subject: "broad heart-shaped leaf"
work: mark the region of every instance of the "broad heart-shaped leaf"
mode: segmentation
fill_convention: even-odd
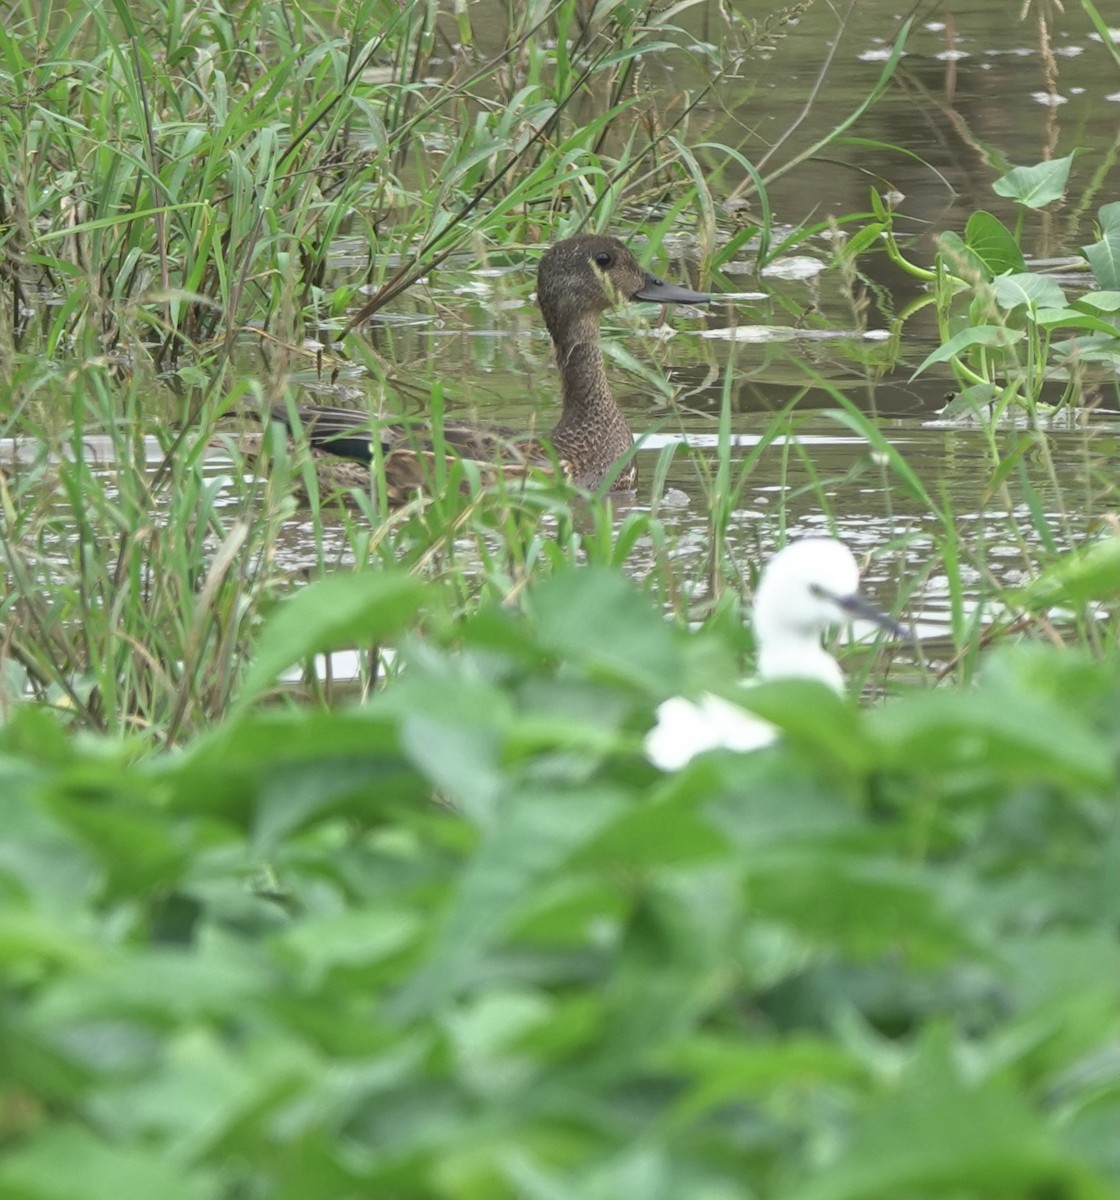
[[[993,183],[993,190],[999,195],[1013,199],[1029,208],[1040,208],[1058,199],[1063,195],[1075,155],[1071,154],[1063,158],[1044,162],[1030,167],[1017,167]]]
[[[160,1146],[117,1145],[75,1124],[58,1123],[47,1125],[22,1143],[8,1148],[0,1167],[0,1197],[24,1200],[155,1200],[205,1200],[218,1194],[217,1182],[197,1167],[187,1170],[182,1162],[173,1161]]]
[[[993,1197],[1061,1196],[1064,1200],[1104,1200],[1114,1189],[1058,1147],[1047,1125],[1029,1108],[1022,1096],[998,1079],[970,1080],[955,1063],[948,1029],[937,1028],[927,1035],[916,1060],[853,1121],[847,1144],[838,1156],[805,1184],[780,1193],[782,1200],[896,1200],[900,1197]]]
[[[938,239],[938,258],[943,268],[956,278],[975,282],[990,279],[992,272],[983,257],[966,244],[960,236],[952,231],[945,231]]]
[[[1021,250],[1013,235],[994,215],[982,210],[973,213],[968,220],[965,232],[965,242],[968,248],[983,260],[992,276],[997,276],[1010,271],[1025,271],[1025,261]]]
[[[527,597],[527,607],[544,650],[554,652],[566,662],[630,682],[653,694],[664,694],[667,687],[672,687],[680,670],[680,662],[671,627],[647,597],[619,572],[603,568],[561,572],[541,582]]]
[[[1021,272],[997,276],[994,280],[993,285],[996,300],[1002,307],[1010,310],[1022,306],[1030,310],[1040,307],[1056,308],[1066,303],[1065,293],[1053,279],[1028,272]]]
[[[1120,200],[1102,206],[1098,212],[1098,220],[1103,232],[1107,234],[1120,232]]]
[[[1096,242],[1080,248],[1089,263],[1098,284],[1102,289],[1120,289],[1120,202],[1114,202],[1099,209],[1099,219],[1103,236]]]
[[[414,618],[429,591],[423,582],[401,571],[366,570],[355,573],[336,575],[311,583],[288,597],[266,623],[257,645],[255,656],[246,673],[239,702],[242,707],[258,693],[272,684],[282,669],[309,656],[356,644],[370,645],[399,632]]]
[[[980,325],[966,328],[929,355],[912,374],[911,381],[933,364],[949,361],[970,349],[976,347],[1003,349],[1011,346],[1022,340],[1026,336],[1024,331],[1013,330],[1001,325]]]

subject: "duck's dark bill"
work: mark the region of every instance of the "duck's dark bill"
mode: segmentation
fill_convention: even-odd
[[[711,301],[711,295],[694,291],[674,284],[665,282],[649,275],[644,285],[633,295],[632,299],[657,303],[704,304]]]

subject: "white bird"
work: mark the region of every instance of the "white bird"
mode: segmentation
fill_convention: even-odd
[[[904,638],[904,630],[859,594],[859,568],[850,548],[833,538],[806,538],[789,544],[768,561],[762,573],[752,612],[758,655],[758,680],[793,678],[816,680],[842,695],[845,681],[837,661],[821,646],[821,637],[828,628],[859,618],[868,619]],[[699,753],[717,748],[748,752],[772,743],[778,735],[774,726],[728,700],[706,692],[696,702],[677,696],[662,703],[657,709],[657,723],[644,740],[646,758],[665,771],[680,769]]]

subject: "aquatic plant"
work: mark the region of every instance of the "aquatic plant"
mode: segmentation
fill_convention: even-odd
[[[973,212],[962,236],[950,231],[940,235],[938,259],[932,271],[916,266],[904,258],[891,233],[891,218],[882,201],[872,198],[880,221],[868,229],[884,237],[893,259],[907,271],[931,283],[929,303],[936,305],[944,343],[921,361],[914,375],[946,362],[963,385],[945,410],[946,417],[987,413],[996,419],[1017,405],[1037,417],[1062,406],[1079,407],[1092,395],[1115,397],[1116,387],[1110,387],[1120,363],[1120,201],[1103,205],[1098,212],[1098,239],[1081,248],[1082,263],[1061,263],[1068,274],[1071,267],[1087,267],[1088,275],[1074,297],[1052,275],[1054,264],[1032,270],[1021,246],[1022,230],[1012,231],[988,211]],[[993,190],[1031,211],[1061,200],[1073,160],[1073,155],[1027,168],[1016,168],[993,183]],[[1056,380],[1062,386],[1056,402],[1044,403],[1043,396]]]

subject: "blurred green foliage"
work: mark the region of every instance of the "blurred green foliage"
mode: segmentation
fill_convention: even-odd
[[[33,1200],[192,1198],[606,1198],[1110,1197],[1118,1165],[1117,819],[1120,659],[1023,643],[992,653],[974,686],[900,694],[863,713],[810,684],[767,684],[751,702],[788,732],[782,745],[750,755],[709,753],[677,775],[660,775],[639,754],[656,703],[727,644],[718,630],[685,635],[620,575],[604,568],[559,573],[528,588],[522,616],[490,603],[460,623],[441,621],[441,584],[360,575],[314,584],[278,611],[261,636],[273,670],[346,637],[399,642],[398,677],[367,703],[331,713],[252,704],[182,750],[137,762],[127,741],[64,736],[56,719],[36,706],[17,707],[0,736],[0,1197]]]

